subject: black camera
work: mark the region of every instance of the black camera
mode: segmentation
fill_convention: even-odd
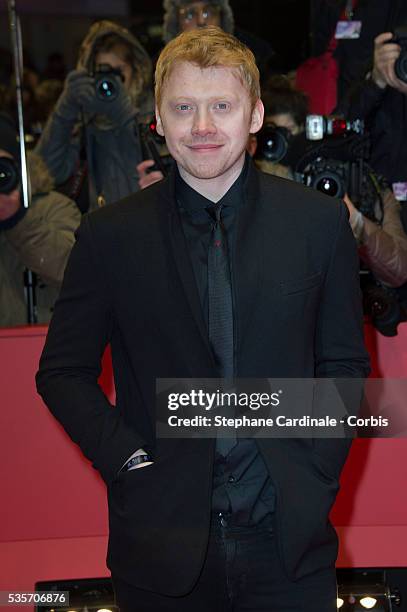
[[[383,204],[381,192],[384,186],[383,180],[377,177],[368,164],[370,153],[370,141],[368,135],[362,133],[363,123],[358,121],[352,122],[338,120],[335,124],[319,120],[309,128],[323,140],[307,140],[305,133],[292,137],[284,163],[293,169],[295,179],[328,195],[340,198],[346,193],[360,212],[375,223],[381,224],[383,220]],[[378,331],[385,336],[396,336],[399,322],[407,321],[407,284],[400,288],[389,288],[375,278],[371,272],[362,267],[360,273],[364,312]]]
[[[0,156],[0,193],[4,194],[8,194],[15,190],[18,186],[20,182],[19,173],[19,169],[16,163],[12,158]]]
[[[367,162],[370,152],[370,144],[368,136],[349,132],[338,136],[330,135],[317,143],[308,141],[303,138],[293,137],[293,147],[288,156],[290,164],[293,169],[296,180],[333,197],[342,198],[347,193],[357,209],[370,219],[377,221],[377,201],[381,202],[380,189],[374,174]]]
[[[304,181],[306,185],[330,196],[339,198],[343,198],[348,189],[348,183],[349,169],[348,165],[336,160],[317,158],[310,166],[307,172],[304,173]]]
[[[364,134],[364,120],[358,119],[351,121],[337,117],[326,117],[322,115],[308,115],[306,118],[305,128],[307,140],[321,140],[326,136],[340,137],[344,135],[353,133],[360,134]]]
[[[288,149],[291,135],[288,129],[276,126],[272,123],[266,123],[257,135],[257,146],[254,159],[265,160],[271,162],[279,162],[286,156]]]
[[[382,284],[368,271],[361,270],[360,277],[361,286],[363,297],[363,308],[364,314],[368,316],[376,329],[383,335],[389,337],[393,337],[397,335],[397,328],[399,323],[407,320],[407,310],[405,298],[403,300],[402,290],[388,287]]]
[[[153,117],[149,123],[143,123],[139,124],[139,130],[142,149],[144,159],[152,159],[156,164],[147,170],[147,173],[159,170],[165,176],[167,175],[173,162],[172,158],[169,154],[165,147],[165,138],[158,134],[156,128],[156,119]]]
[[[95,85],[96,95],[100,100],[107,101],[112,101],[116,99],[119,93],[119,80],[124,81],[124,77],[122,71],[117,68],[113,68],[108,64],[100,64],[97,71],[92,75],[95,79]]]
[[[395,29],[394,36],[391,42],[394,42],[400,45],[401,51],[399,56],[395,63],[395,71],[397,78],[406,83],[407,83],[407,25],[405,25]]]

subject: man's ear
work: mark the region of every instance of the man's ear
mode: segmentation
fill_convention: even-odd
[[[159,135],[163,137],[164,136],[164,132],[161,118],[159,110],[157,104],[155,107],[156,126],[156,130]]]
[[[258,132],[261,128],[263,124],[264,114],[264,107],[262,102],[259,98],[256,102],[252,112],[250,131],[253,134]]]

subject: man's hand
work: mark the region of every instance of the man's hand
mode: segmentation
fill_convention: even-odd
[[[357,210],[353,203],[350,199],[347,193],[346,193],[343,198],[343,200],[347,207],[349,211],[350,216],[350,220],[353,218],[358,211]]]
[[[21,205],[20,193],[18,189],[17,189],[8,194],[0,194],[0,221],[4,221],[8,219],[14,215],[19,209]]]
[[[383,90],[386,86],[390,86],[407,95],[407,84],[396,77],[395,70],[395,64],[400,54],[401,48],[398,44],[389,42],[393,37],[392,32],[386,32],[376,36],[374,43],[374,65],[372,73],[372,80]]]
[[[56,113],[65,119],[73,121],[77,119],[80,109],[90,103],[95,96],[95,83],[93,78],[84,70],[73,70],[68,75],[65,81],[64,88],[55,108]]]
[[[115,126],[121,126],[134,117],[136,112],[131,100],[120,79],[115,77],[114,80],[117,91],[117,97],[113,100],[108,100],[100,99],[97,95],[95,78],[83,70],[74,70],[69,73],[65,81],[64,89],[58,101],[56,108],[57,114],[68,120],[75,120],[78,116],[81,110],[92,115],[103,115],[109,118]]]
[[[151,168],[155,164],[154,160],[149,159],[142,162],[137,165],[137,170],[139,178],[138,182],[141,190],[157,182],[161,181],[164,177],[161,171],[157,171],[147,172],[148,168]]]
[[[348,209],[350,215],[349,220],[350,225],[353,233],[356,239],[360,241],[363,230],[364,224],[364,218],[361,212],[356,208],[351,200],[347,194],[344,194],[343,200]]]

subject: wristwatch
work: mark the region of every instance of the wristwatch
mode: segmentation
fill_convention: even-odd
[[[139,455],[132,458],[122,467],[121,471],[125,472],[129,470],[135,466],[146,462],[152,462],[152,459],[150,455],[146,454],[141,454],[143,455]]]

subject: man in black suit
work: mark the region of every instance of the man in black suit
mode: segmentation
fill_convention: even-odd
[[[302,186],[258,172],[244,153],[248,135],[260,129],[263,117],[258,71],[250,50],[215,26],[182,34],[165,46],[156,68],[157,130],[164,135],[175,163],[170,177],[118,203],[86,216],[79,231],[50,328],[37,379],[38,390],[55,416],[104,478],[108,492],[110,533],[107,559],[121,611],[313,611],[326,612],[336,610],[335,560],[338,540],[327,517],[338,490],[338,480],[350,443],[340,439],[155,439],[155,384],[157,378],[313,378],[358,379],[368,375],[369,365],[363,343],[357,255],[345,205]],[[114,410],[97,384],[102,356],[107,344],[111,345],[117,400]]]

